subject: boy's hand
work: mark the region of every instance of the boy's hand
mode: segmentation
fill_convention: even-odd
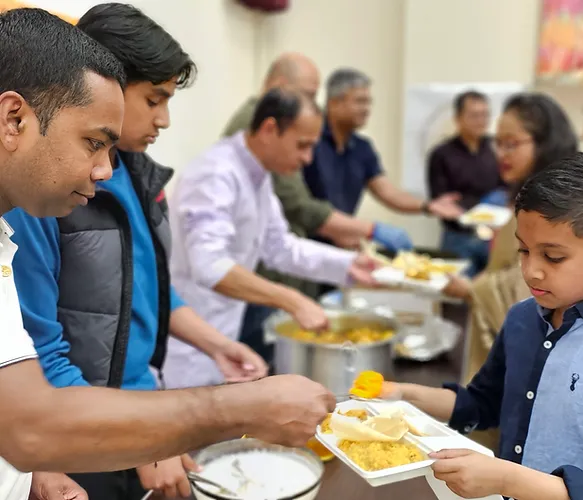
[[[503,460],[491,457],[466,449],[455,449],[453,450],[444,450],[428,455],[433,459],[437,460],[432,466],[436,478],[445,482],[450,489],[459,496],[466,498],[480,498],[503,493],[510,463]]]
[[[34,472],[33,476],[29,500],[88,500],[88,496],[85,490],[74,481],[64,474],[58,473]]]
[[[186,475],[186,471],[190,470],[198,472],[199,468],[186,453],[184,455],[157,462],[156,464],[150,464],[136,469],[143,488],[147,490],[153,490],[158,494],[162,494],[167,498],[175,498],[179,497],[186,498],[190,497],[191,493],[190,483]]]

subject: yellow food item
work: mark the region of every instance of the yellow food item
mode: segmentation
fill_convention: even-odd
[[[331,434],[332,430],[330,426],[331,418],[332,414],[328,414],[327,416],[321,424],[321,432],[327,434]]]
[[[307,443],[306,447],[315,453],[319,457],[322,462],[327,462],[335,458],[334,454],[316,438],[312,437]]]
[[[345,331],[336,332],[332,331],[317,332],[304,330],[299,330],[287,335],[290,337],[300,341],[324,344],[342,344],[349,341],[355,344],[364,344],[378,342],[392,338],[396,333],[392,330],[377,330],[370,328],[358,328]]]
[[[422,461],[426,458],[419,448],[411,444],[403,442],[358,442],[342,440],[337,445],[353,462],[366,471],[376,471],[384,469],[413,463]]]
[[[362,409],[352,409],[354,410],[349,410],[344,413],[340,412],[338,412],[342,415],[359,419],[360,421],[364,421],[367,420],[370,416],[367,411],[368,410]]]
[[[441,262],[432,260],[430,266],[430,270],[432,273],[451,274],[456,273],[459,269],[458,265],[445,262]]]
[[[411,279],[421,280],[425,281],[429,281],[431,278],[431,270],[429,265],[423,264],[419,264],[413,268],[413,266],[409,267],[405,270],[405,276]]]
[[[469,214],[468,215],[467,217],[470,221],[475,222],[480,222],[485,223],[492,222],[495,220],[495,216],[491,213],[487,212],[477,212]]]
[[[457,266],[449,263],[431,259],[428,255],[422,255],[411,252],[400,252],[392,262],[392,267],[405,271],[405,276],[412,279],[427,281],[431,279],[432,273],[452,273],[457,271]]]
[[[366,410],[362,409],[352,409],[354,410],[349,410],[345,412],[338,412],[342,415],[349,417],[358,418],[361,422],[367,420],[370,416]],[[331,421],[332,414],[328,414],[327,416],[321,424],[321,432],[326,434],[330,434],[333,432],[330,425]]]
[[[372,371],[364,371],[359,374],[353,383],[353,385],[350,390],[350,394],[363,398],[369,399],[378,397],[381,393],[383,386],[384,378],[382,374]]]

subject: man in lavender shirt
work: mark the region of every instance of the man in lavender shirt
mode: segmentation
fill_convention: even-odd
[[[270,173],[291,175],[312,161],[313,148],[319,138],[322,127],[322,114],[312,99],[297,91],[274,89],[265,94],[258,104],[250,130],[222,140],[204,153],[185,169],[178,181],[170,206],[170,216],[173,238],[171,269],[174,285],[185,301],[207,321],[228,337],[234,340],[238,336],[246,302],[254,303],[285,310],[305,329],[321,329],[327,326],[327,317],[319,305],[296,290],[268,281],[253,272],[260,260],[269,268],[317,281],[340,285],[350,280],[372,285],[371,271],[374,267],[370,259],[362,255],[298,237],[290,232],[278,199],[273,191]],[[193,347],[175,339],[170,339],[164,372],[168,388],[221,384],[224,379],[214,361]]]

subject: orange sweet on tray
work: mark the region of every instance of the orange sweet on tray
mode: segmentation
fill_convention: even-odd
[[[382,374],[372,371],[364,371],[359,374],[353,383],[353,385],[349,392],[353,395],[362,398],[371,399],[379,397],[382,394],[384,378]]]

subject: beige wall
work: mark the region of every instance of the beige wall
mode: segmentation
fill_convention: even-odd
[[[366,133],[373,139],[389,177],[398,184],[401,176],[401,142],[404,88],[410,84],[436,82],[507,81],[531,82],[535,56],[539,0],[293,0],[291,9],[283,13],[266,15],[249,11],[231,0],[134,0],[137,4],[175,35],[196,60],[200,71],[198,81],[193,88],[178,93],[171,105],[173,125],[150,151],[155,158],[180,170],[192,157],[215,141],[228,117],[247,96],[256,92],[271,60],[283,50],[300,50],[313,57],[325,76],[340,65],[355,66],[370,74],[374,81],[374,108]],[[359,213],[366,218],[396,222],[407,226],[418,244],[436,244],[439,232],[438,224],[422,217],[402,217],[390,212],[366,197]],[[546,89],[568,107],[575,123],[581,125],[583,101],[577,88],[567,89]],[[98,2],[89,0],[35,0],[45,6],[76,14]]]
[[[162,134],[150,152],[160,162],[173,166],[178,170],[182,168],[197,154],[216,141],[227,120],[235,108],[257,88],[256,50],[258,31],[259,15],[242,7],[232,0],[140,0],[139,6],[166,28],[182,43],[186,51],[191,54],[199,69],[198,79],[192,88],[178,92],[171,102],[172,127]]]
[[[160,162],[181,169],[197,154],[214,142],[232,111],[258,87],[257,46],[260,22],[260,15],[241,6],[233,0],[134,0],[129,2],[141,8],[177,38],[194,59],[199,69],[199,75],[196,83],[192,88],[178,92],[171,102],[172,127],[161,135],[157,143],[148,152]],[[78,17],[94,5],[105,2],[93,0],[27,0],[29,3]]]
[[[356,9],[354,0],[334,0],[334,7],[330,8],[331,0],[295,0],[289,13],[264,18],[260,30],[260,69],[263,73],[272,59],[283,50],[301,50],[313,57],[321,68],[324,76],[340,65],[354,66],[370,74],[374,81],[374,108],[366,133],[373,139],[387,173],[394,182],[399,183],[401,175],[401,142],[404,90],[407,85],[432,82],[515,81],[528,84],[532,78],[535,55],[539,2],[535,0],[414,0],[360,0]],[[390,221],[406,226],[418,245],[436,245],[439,237],[438,222],[419,216],[401,216],[390,212],[367,196],[358,214],[369,219]]]
[[[403,85],[436,82],[480,82],[512,81],[529,84],[532,80],[535,57],[539,2],[535,0],[440,0],[407,0],[405,21]],[[426,245],[434,245],[438,241],[440,229],[436,221],[421,217],[405,217],[392,215],[390,219],[407,225],[416,243]]]

